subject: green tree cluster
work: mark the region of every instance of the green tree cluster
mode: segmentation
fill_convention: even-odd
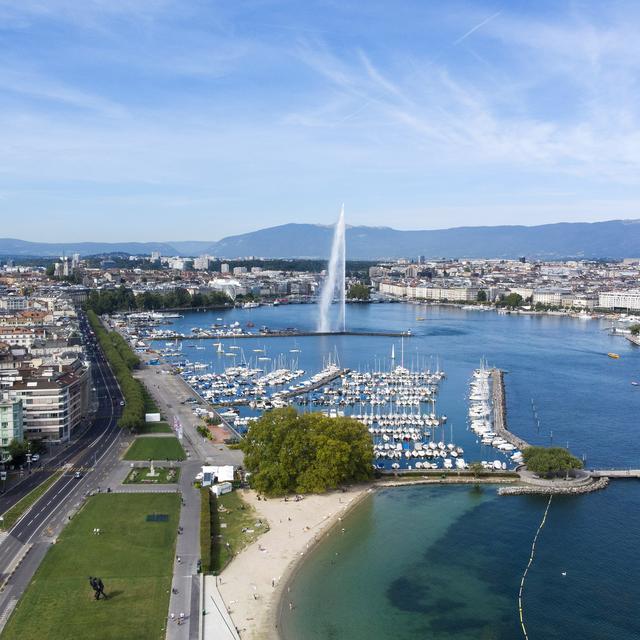
[[[26,463],[26,457],[28,453],[35,454],[40,454],[44,453],[46,446],[41,441],[37,440],[30,441],[24,440],[12,439],[8,446],[8,451],[11,456],[11,464],[17,467]]]
[[[640,324],[636,323],[630,326],[630,333],[634,336],[636,336],[640,334]]]
[[[226,293],[216,291],[204,294],[198,293],[191,295],[184,287],[178,287],[168,292],[148,291],[136,296],[130,288],[120,287],[115,289],[101,290],[95,290],[91,292],[86,303],[86,308],[95,312],[100,315],[119,311],[140,310],[154,310],[174,308],[201,307],[218,307],[232,303]]]
[[[486,302],[487,300],[487,293],[486,291],[482,289],[478,291],[477,297],[477,301],[480,302]]]
[[[502,296],[500,300],[495,304],[498,306],[503,306],[511,308],[516,308],[521,307],[524,301],[523,298],[520,294],[515,293],[511,293],[506,296]]]
[[[369,287],[365,285],[360,283],[352,284],[347,293],[347,298],[351,299],[360,300],[370,300],[370,291]]]
[[[583,462],[578,458],[570,454],[567,449],[559,447],[547,447],[531,446],[523,450],[523,458],[528,470],[543,476],[551,476],[563,473],[567,474],[572,470],[583,468]]]
[[[144,424],[145,418],[146,391],[141,383],[133,377],[131,371],[139,365],[139,359],[119,333],[106,331],[94,311],[88,311],[87,316],[122,391],[126,405],[117,424],[122,428],[126,428],[134,431]]]
[[[364,424],[349,418],[331,418],[319,413],[298,414],[293,407],[268,411],[251,426],[240,446],[245,455],[244,460],[247,471],[251,472],[251,484],[258,491],[267,495],[283,495],[289,493],[319,493],[336,488],[343,483],[353,481],[357,482],[369,480],[372,474],[372,448],[369,434]]]

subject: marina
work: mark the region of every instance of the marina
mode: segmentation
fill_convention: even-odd
[[[424,594],[434,582],[481,626],[452,635],[457,639],[477,637],[486,629],[501,630],[499,637],[511,638],[512,593],[501,584],[522,573],[522,564],[505,559],[505,553],[527,554],[524,541],[538,524],[537,493],[519,485],[512,471],[522,444],[571,443],[571,449],[583,454],[593,467],[633,467],[636,445],[621,433],[623,410],[638,401],[631,380],[632,364],[621,344],[613,349],[608,342],[620,339],[599,331],[596,325],[572,324],[566,319],[501,316],[454,309],[429,311],[429,320],[411,324],[412,305],[385,305],[381,329],[410,326],[412,339],[336,335],[244,340],[156,340],[149,345],[186,381],[200,376],[230,374],[227,382],[238,381],[251,369],[255,380],[282,369],[271,381],[283,383],[264,387],[267,395],[293,393],[281,402],[303,411],[319,411],[335,416],[352,416],[366,424],[372,439],[372,463],[387,481],[401,485],[416,478],[423,486],[393,488],[393,502],[386,499],[382,488],[361,504],[329,538],[338,542],[353,534],[365,548],[376,544],[377,529],[388,540],[402,532],[402,548],[391,549],[394,567],[402,567],[429,544],[429,564],[411,564],[412,570],[389,571],[387,563],[375,558],[372,569],[379,576],[362,605],[370,613],[372,600],[384,614],[373,627],[354,625],[350,613],[358,600],[351,589],[347,593],[330,577],[338,569],[350,585],[363,570],[357,554],[322,542],[300,568],[289,596],[296,606],[283,622],[283,638],[325,638],[338,620],[350,639],[372,637],[391,619],[396,637],[411,638],[426,624],[436,639],[440,628],[454,629],[457,617],[445,620],[437,602],[427,595],[408,603],[420,613],[405,611],[406,594],[401,600],[391,595],[407,586]],[[229,400],[242,402],[237,406],[215,405],[240,434],[269,406],[258,407],[259,398],[241,396],[254,383],[249,380],[235,388]],[[601,504],[600,495],[620,499],[614,487],[625,485],[633,492],[635,483],[619,483],[581,499],[580,492],[607,485],[605,477],[590,484],[566,488],[576,499]],[[306,328],[303,307],[271,309],[280,325]],[[264,309],[230,311],[224,322],[265,324]],[[292,389],[323,371],[330,360],[337,367],[334,378],[302,392]],[[605,420],[609,425],[607,446],[584,427],[591,420]],[[458,459],[484,462],[487,476],[476,480],[469,469],[456,468]],[[534,596],[528,602],[528,626],[532,634],[545,626],[545,618],[532,607]],[[366,306],[350,311],[358,328],[370,326]],[[561,501],[551,511],[551,528],[544,537],[557,535],[556,523],[564,508]],[[415,537],[409,530],[422,516],[431,522],[428,539],[423,526]],[[187,334],[194,321],[195,315],[175,320],[178,332]],[[322,607],[313,607],[318,598],[332,603],[332,621],[324,616]],[[468,575],[473,566],[473,583],[460,594],[460,575]],[[478,535],[501,542],[500,552],[478,540]],[[582,383],[565,389],[579,365]],[[539,588],[534,574],[526,587],[531,594]],[[358,528],[370,518],[375,504],[375,525]],[[619,360],[602,357],[614,349],[621,355]],[[442,554],[456,553],[456,562],[444,561]],[[535,376],[535,407],[532,398],[531,376]],[[350,604],[343,609],[335,602],[335,596]],[[496,503],[498,491],[511,497]],[[322,584],[329,585],[336,596],[324,592]],[[448,451],[442,459],[438,442]],[[559,608],[553,626],[561,624]],[[198,324],[212,324],[211,315]],[[607,558],[609,571],[616,559]],[[428,458],[428,449],[439,453]]]

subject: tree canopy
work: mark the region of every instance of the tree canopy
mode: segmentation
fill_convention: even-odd
[[[639,335],[640,333],[640,324],[636,323],[635,323],[630,326],[630,333],[635,336]]]
[[[570,454],[567,449],[559,447],[543,447],[531,446],[523,450],[523,458],[528,470],[541,475],[549,476],[561,473],[567,473],[572,470],[582,468],[583,464],[580,459]]]
[[[358,421],[345,417],[331,418],[319,413],[298,414],[293,407],[268,411],[251,426],[241,443],[246,470],[252,473],[251,484],[256,490],[267,495],[283,495],[289,493],[319,493],[336,488],[345,482],[370,480],[372,473],[372,448],[370,436],[365,426]]]
[[[177,287],[173,290],[164,292],[158,291],[146,291],[136,296],[131,289],[124,287],[119,287],[114,289],[96,290],[92,291],[87,300],[86,307],[100,315],[117,311],[140,310],[154,310],[174,308],[221,306],[232,303],[226,292],[214,291],[207,293],[196,293],[191,295],[188,290],[182,287]]]
[[[369,287],[360,283],[351,285],[347,293],[347,298],[351,299],[360,300],[369,300],[370,296],[370,291]]]
[[[500,301],[496,303],[498,307],[499,306],[506,306],[511,308],[515,308],[519,307],[523,304],[524,300],[522,296],[517,293],[513,292],[505,296],[503,296]]]

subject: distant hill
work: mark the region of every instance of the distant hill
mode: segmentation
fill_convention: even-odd
[[[346,233],[347,253],[349,259],[374,259],[424,256],[428,257],[515,258],[522,256],[544,259],[579,258],[607,258],[640,257],[640,220],[614,220],[605,222],[585,223],[561,223],[528,227],[524,226],[465,227],[438,230],[399,231],[391,228],[358,226],[348,228]],[[147,255],[158,250],[164,255],[192,255],[207,254],[228,258],[251,256],[270,258],[328,258],[333,231],[332,227],[309,224],[286,224],[239,235],[226,237],[219,241],[181,241],[161,243],[137,243],[133,242],[111,243],[88,242],[82,243],[38,243],[12,239],[0,239],[0,255],[27,256],[54,256],[76,253],[88,255],[116,252]]]

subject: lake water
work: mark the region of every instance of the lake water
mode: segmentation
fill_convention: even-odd
[[[335,531],[304,561],[291,586],[290,598],[296,608],[283,614],[283,631],[287,640],[390,638],[413,640],[513,639],[521,637],[517,605],[518,586],[530,553],[531,542],[546,506],[545,497],[498,497],[494,487],[461,487],[409,487],[378,492],[355,509],[344,521],[345,532]],[[468,381],[481,358],[508,372],[505,378],[509,428],[533,444],[567,445],[592,468],[640,467],[640,390],[629,383],[640,378],[640,351],[622,338],[608,336],[605,322],[541,316],[508,316],[451,308],[392,304],[348,306],[348,329],[399,331],[411,329],[414,336],[404,341],[405,365],[433,356],[448,375],[439,392],[438,410],[448,415],[456,443],[464,447],[467,461],[487,457],[466,427]],[[554,497],[527,581],[524,598],[525,619],[530,638],[630,639],[640,637],[640,582],[640,486],[636,480],[620,480],[599,493],[573,498]],[[254,347],[265,345],[269,355],[290,354],[309,374],[319,370],[328,353],[337,353],[343,366],[363,369],[388,366],[392,343],[400,354],[400,339],[337,336],[237,341],[249,357]],[[219,315],[224,321],[313,330],[317,306],[297,306],[192,314],[175,322],[175,329],[188,332],[192,326],[210,326]],[[205,350],[187,350],[191,359],[209,362],[214,370],[227,365],[208,343]],[[611,350],[621,355],[619,361],[606,357]],[[533,418],[532,399],[540,421]]]

